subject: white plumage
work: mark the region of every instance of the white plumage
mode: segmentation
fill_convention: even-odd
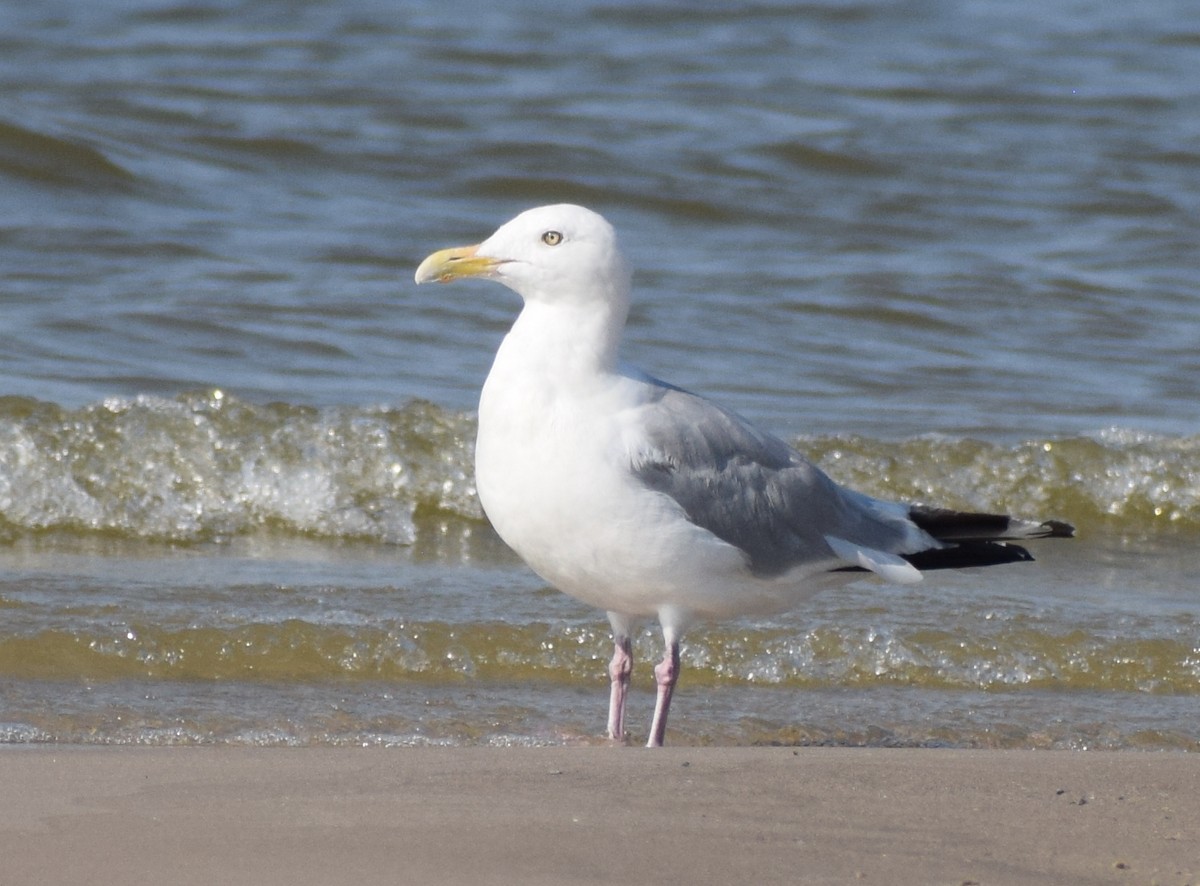
[[[1023,549],[997,540],[1071,534],[1067,524],[1023,522],[996,515],[960,514],[877,500],[839,486],[787,445],[711,402],[618,363],[618,350],[629,307],[631,275],[610,225],[596,213],[578,206],[560,205],[529,209],[477,246],[443,250],[428,257],[416,272],[417,283],[479,277],[497,280],[520,294],[525,305],[499,349],[481,395],[476,460],[477,487],[482,505],[497,532],[544,579],[575,598],[608,611],[615,642],[608,728],[611,738],[623,738],[626,694],[632,665],[630,635],[637,618],[656,617],[662,626],[667,653],[657,667],[658,699],[648,744],[661,745],[678,666],[678,639],[693,620],[786,610],[816,591],[868,570],[894,582],[919,581],[921,568],[980,565],[1031,559]]]

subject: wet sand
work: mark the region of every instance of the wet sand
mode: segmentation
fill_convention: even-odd
[[[1200,757],[1182,753],[743,748],[546,748],[303,749],[14,747],[0,750],[0,880],[6,884],[374,884],[835,883],[934,884],[1199,883],[1200,879]]]

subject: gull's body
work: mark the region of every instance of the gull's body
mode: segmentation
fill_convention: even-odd
[[[608,730],[612,738],[623,738],[625,700],[632,664],[630,634],[637,619],[658,618],[667,650],[655,673],[660,690],[648,744],[661,745],[678,666],[678,640],[692,621],[787,610],[821,588],[846,580],[848,570],[870,570],[895,583],[921,580],[919,568],[982,565],[1031,559],[1023,549],[998,540],[1071,534],[1066,524],[1025,522],[994,515],[957,514],[878,500],[839,486],[787,445],[711,402],[619,364],[618,349],[629,305],[630,275],[608,222],[583,207],[564,205],[530,209],[478,246],[441,251],[425,259],[417,273],[417,282],[474,276],[495,279],[520,293],[526,304],[499,349],[481,395],[475,476],[481,503],[498,534],[542,577],[564,592],[608,612],[615,642]]]

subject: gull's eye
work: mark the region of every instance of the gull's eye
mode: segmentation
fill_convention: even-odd
[[[563,236],[560,232],[552,230],[544,232],[541,238],[543,243],[549,246],[555,246],[562,242]]]

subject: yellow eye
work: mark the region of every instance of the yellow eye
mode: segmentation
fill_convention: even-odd
[[[560,232],[551,230],[544,233],[541,238],[544,243],[549,246],[555,246],[562,242],[563,236]]]

